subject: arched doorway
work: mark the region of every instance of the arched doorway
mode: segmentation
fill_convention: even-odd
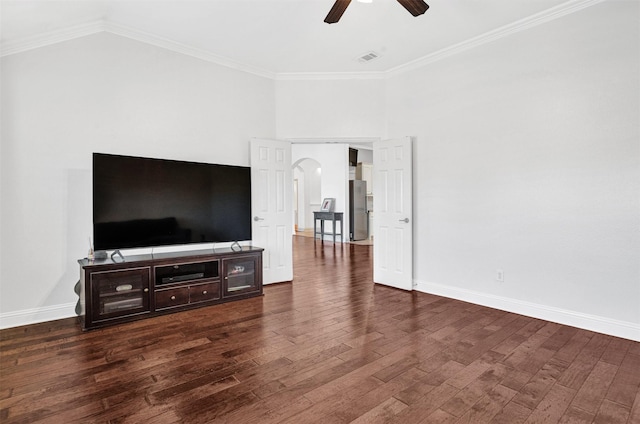
[[[312,158],[302,158],[292,164],[294,190],[293,194],[294,230],[298,233],[312,233],[313,229],[313,211],[318,210],[322,201],[321,196],[321,163]]]

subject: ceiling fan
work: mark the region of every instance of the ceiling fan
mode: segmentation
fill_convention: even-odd
[[[326,17],[324,21],[329,24],[338,22],[352,0],[336,0],[333,6]],[[423,0],[397,0],[402,6],[414,16],[418,16],[426,12],[429,7]]]

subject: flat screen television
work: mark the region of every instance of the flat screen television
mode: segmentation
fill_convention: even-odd
[[[251,175],[248,167],[94,153],[93,158],[93,224],[94,246],[95,250],[109,250],[194,243],[229,242],[251,240]]]

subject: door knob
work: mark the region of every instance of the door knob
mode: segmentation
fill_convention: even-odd
[[[261,221],[265,220],[264,219],[257,216],[254,216],[253,220],[256,222]]]
[[[400,219],[399,222],[409,223],[409,218],[403,218],[405,219]]]

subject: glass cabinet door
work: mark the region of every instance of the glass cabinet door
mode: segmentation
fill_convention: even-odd
[[[148,267],[91,273],[92,316],[94,321],[141,313],[150,311],[149,301],[150,297],[149,293],[150,270]]]
[[[256,271],[258,262],[255,256],[250,256],[246,257],[225,259],[223,262],[224,284],[224,296],[227,297],[239,295],[247,293],[253,293],[261,290],[261,281],[257,278]]]

